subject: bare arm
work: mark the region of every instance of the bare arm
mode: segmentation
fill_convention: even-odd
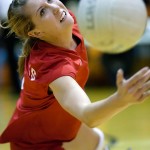
[[[150,76],[150,70],[147,68],[143,68],[145,69],[142,69],[129,79],[127,80],[124,79],[123,73],[120,69],[117,74],[117,86],[118,90],[114,94],[107,98],[106,99],[91,103],[90,99],[88,97],[84,91],[80,87],[74,79],[68,76],[61,77],[57,79],[54,81],[49,85],[52,90],[54,94],[54,95],[62,107],[71,114],[80,120],[88,125],[88,126],[93,127],[97,126],[111,118],[116,114],[133,104],[139,103],[143,101],[148,97],[150,97],[150,84],[149,80]]]

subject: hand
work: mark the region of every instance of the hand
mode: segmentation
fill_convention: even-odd
[[[118,70],[117,75],[117,80],[116,82],[118,91],[117,92],[117,98],[120,99],[118,100],[124,104],[129,104],[129,105],[137,103],[142,102],[147,98],[150,97],[150,69],[147,67],[145,67],[136,73],[130,78],[126,80],[127,79],[124,79],[123,71],[120,69]]]

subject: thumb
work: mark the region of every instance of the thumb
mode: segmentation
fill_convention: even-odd
[[[116,79],[117,77],[116,81],[117,87],[121,87],[120,86],[122,83],[124,78],[124,74],[122,69],[119,69],[117,72],[117,74]]]

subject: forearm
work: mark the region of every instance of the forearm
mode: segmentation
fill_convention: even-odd
[[[128,107],[130,105],[123,103],[121,103],[121,100],[119,101],[116,95],[118,94],[116,93],[111,96],[103,100],[98,101],[90,104],[86,106],[83,112],[84,114],[83,113],[83,118],[85,119],[84,121],[88,126],[93,127],[97,126],[105,122],[110,119],[118,113]]]
[[[128,104],[122,102],[121,98],[121,96],[119,100],[119,96],[116,93],[105,99],[101,100],[91,103],[86,93],[82,92],[78,89],[75,88],[71,90],[63,96],[65,100],[62,100],[66,102],[64,104],[63,102],[64,109],[77,118],[86,124],[90,127],[94,127],[99,125],[103,123],[108,120],[121,111],[128,107]],[[74,95],[74,93],[81,93],[78,95]],[[76,103],[79,99],[80,103]],[[69,100],[72,99],[72,101]],[[61,95],[62,97],[62,94]]]
[[[86,94],[74,81],[68,83],[71,83],[71,85],[67,84],[67,79],[65,82],[67,86],[67,88],[65,89],[61,88],[61,90],[58,89],[62,86],[60,85],[64,86],[64,83],[65,77],[63,77],[63,81],[60,79],[57,80],[53,83],[59,82],[59,84],[61,80],[62,83],[57,86],[57,88],[52,85],[54,84],[51,84],[51,88],[53,89],[55,97],[59,102],[62,107],[68,112],[78,119],[86,124],[91,127],[94,127],[111,118],[116,114],[127,107],[127,103],[123,104],[122,101],[121,96],[120,98],[116,93],[109,97],[103,100],[102,100],[92,103],[91,102],[89,98]],[[69,80],[72,80],[70,77]],[[60,92],[55,92],[55,91],[59,91]]]
[[[103,100],[98,101],[93,103],[90,102],[89,98],[83,90],[77,83],[74,79],[68,76],[61,77],[57,79],[50,84],[50,88],[51,88],[54,94],[54,95],[62,107],[72,115],[88,125],[88,126],[93,127],[99,125],[103,122],[107,121],[108,120],[118,113],[126,108],[130,105],[137,104],[143,102],[146,98],[150,96],[149,90],[150,86],[149,77],[150,79],[150,72],[149,68],[145,67],[138,72],[130,78],[127,80],[124,79],[123,73],[120,69],[117,74],[117,92],[115,93],[111,96]]]
[[[137,104],[143,102],[146,98],[150,96],[149,90],[150,88],[150,84],[149,80],[150,76],[150,72],[149,68],[145,67],[139,71],[126,81],[124,78],[122,69],[117,72],[117,82],[116,80],[117,86],[117,92],[113,95],[102,101],[100,101],[90,104],[92,105],[87,105],[86,110],[85,108],[84,115],[87,116],[88,116],[88,124],[93,127],[94,126],[96,126],[106,121],[111,118],[116,114],[128,107],[130,105]]]

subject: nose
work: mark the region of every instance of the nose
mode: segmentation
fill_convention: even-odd
[[[58,12],[59,14],[60,8],[57,4],[52,3],[48,3],[46,2],[47,7],[51,8],[52,12],[56,15]]]

